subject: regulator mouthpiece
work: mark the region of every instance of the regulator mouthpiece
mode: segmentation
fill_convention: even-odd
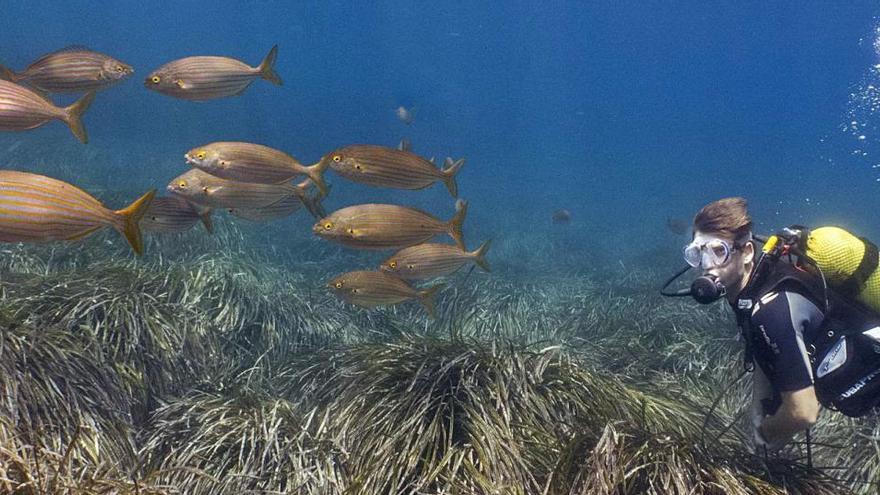
[[[682,297],[691,296],[698,302],[702,304],[709,304],[716,301],[726,295],[726,289],[722,283],[713,275],[705,275],[697,277],[692,283],[690,288],[675,290],[669,290],[668,287],[677,279],[693,267],[688,265],[669,278],[664,284],[660,291],[661,295],[668,297]]]
[[[703,275],[695,279],[691,285],[691,294],[696,301],[701,304],[709,304],[714,302],[725,296],[727,292],[725,287],[714,275]]]

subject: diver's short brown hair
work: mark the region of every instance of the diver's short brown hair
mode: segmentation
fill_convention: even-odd
[[[708,204],[701,209],[694,218],[693,223],[694,231],[718,235],[739,243],[745,242],[750,239],[753,224],[747,208],[747,201],[741,197],[732,197],[718,200]]]

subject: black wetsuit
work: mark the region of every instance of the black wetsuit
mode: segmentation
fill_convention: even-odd
[[[762,373],[754,382],[762,386],[758,394],[763,400],[764,414],[774,414],[781,403],[781,393],[798,391],[811,386],[815,387],[816,395],[822,405],[836,409],[850,416],[861,416],[873,409],[880,401],[880,316],[858,303],[842,298],[834,291],[826,288],[801,270],[780,262],[759,286],[747,294],[741,294],[734,307],[754,363]]]
[[[751,315],[752,335],[752,348],[756,365],[760,367],[773,389],[773,410],[781,403],[779,393],[797,391],[813,385],[814,381],[809,351],[811,342],[815,342],[825,317],[820,308],[800,291],[793,287],[782,286],[760,297],[753,307]]]

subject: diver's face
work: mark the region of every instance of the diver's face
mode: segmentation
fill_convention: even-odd
[[[743,246],[735,246],[733,240],[716,234],[705,233],[696,231],[693,241],[699,245],[710,244],[714,241],[721,240],[731,247],[726,260],[719,259],[714,263],[706,263],[700,266],[701,275],[711,275],[717,278],[728,289],[728,293],[735,296],[748,276],[754,256],[754,245],[749,241]]]

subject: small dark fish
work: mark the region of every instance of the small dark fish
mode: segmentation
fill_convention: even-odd
[[[456,213],[450,221],[444,222],[418,209],[396,205],[382,204],[365,204],[352,206],[338,210],[329,216],[318,221],[313,227],[313,232],[320,237],[357,249],[377,250],[402,248],[422,243],[439,234],[449,234],[461,249],[465,248],[462,231],[462,227],[467,209],[467,203],[460,199],[456,204]]]
[[[87,143],[88,139],[86,131],[82,123],[81,118],[92,102],[96,92],[90,92],[68,107],[58,107],[40,95],[25,87],[8,81],[0,80],[0,131],[22,131],[39,127],[52,120],[60,120],[66,123],[80,142]]]
[[[438,181],[443,181],[453,197],[457,197],[456,175],[464,164],[464,159],[457,160],[447,159],[446,168],[440,170],[431,162],[409,151],[373,145],[351,145],[336,150],[324,156],[320,163],[330,167],[338,174],[354,182],[380,187],[415,190],[426,188]]]
[[[109,56],[80,46],[71,46],[45,55],[33,62],[22,72],[16,73],[7,68],[0,66],[0,77],[15,83],[25,83],[42,91],[54,93],[70,93],[94,91],[108,87],[128,77],[134,72],[131,66]]]
[[[276,184],[290,180],[299,175],[307,175],[320,190],[322,195],[326,195],[327,189],[323,179],[323,174],[329,163],[323,162],[307,167],[286,153],[263,145],[243,142],[215,142],[191,149],[184,156],[189,165],[224,179],[265,184]]]
[[[303,205],[302,201],[293,195],[272,205],[260,208],[249,209],[243,208],[231,208],[227,211],[232,215],[253,222],[267,222],[289,216],[299,210]]]
[[[673,233],[677,235],[683,235],[687,232],[689,225],[688,223],[680,219],[668,217],[666,220],[666,225],[669,230]]]
[[[140,224],[142,229],[146,231],[167,233],[187,231],[200,220],[204,223],[205,229],[210,233],[214,232],[211,217],[211,209],[207,208],[200,211],[191,203],[181,197],[171,196],[155,198],[150,205]]]
[[[111,227],[122,233],[137,254],[143,254],[143,244],[139,222],[148,208],[155,194],[155,190],[149,191],[126,208],[114,211],[108,209],[96,199],[84,191],[68,183],[45,176],[23,172],[4,170],[0,172],[0,242],[43,242],[81,239],[103,228]]]
[[[559,209],[554,212],[552,216],[553,223],[560,224],[569,223],[571,219],[571,214],[569,210],[565,209]]]
[[[415,117],[414,115],[414,111],[403,106],[399,106],[396,110],[396,114],[399,119],[406,124],[411,125],[414,121]]]
[[[442,287],[441,283],[424,290],[417,290],[399,278],[382,272],[374,271],[354,271],[339,276],[330,281],[327,286],[336,296],[348,303],[370,308],[377,306],[397,304],[412,299],[417,299],[426,309],[429,315],[433,318],[435,314],[433,297]]]
[[[214,99],[242,94],[256,78],[263,78],[279,86],[283,83],[273,69],[278,49],[276,44],[270,51],[258,67],[252,67],[234,58],[214,56],[199,56],[189,57],[169,62],[150,74],[144,83],[147,88],[169,96],[198,101]]]
[[[467,263],[472,261],[486,271],[491,271],[485,256],[491,241],[486,241],[476,250],[472,252],[465,251],[456,246],[441,244],[426,243],[406,248],[396,253],[382,263],[379,268],[384,272],[391,274],[406,280],[413,280],[426,279],[450,274],[458,270]]]

